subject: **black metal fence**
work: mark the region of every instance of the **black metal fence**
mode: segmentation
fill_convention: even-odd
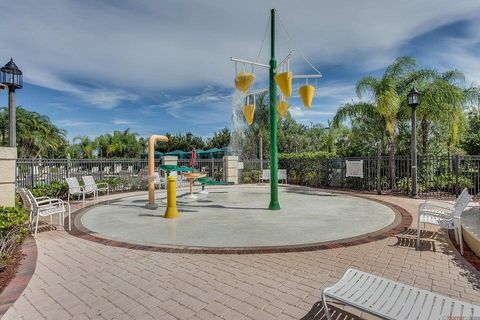
[[[376,191],[380,190],[385,193],[398,193],[408,195],[411,188],[411,181],[410,176],[411,168],[409,156],[396,156],[392,162],[388,156],[379,157],[363,157],[319,159],[292,159],[279,161],[279,169],[287,169],[287,175],[289,183],[316,187],[324,187],[341,188],[366,191]],[[466,186],[471,194],[477,195],[480,190],[480,156],[418,156],[418,192],[420,196],[445,197],[453,196],[459,193]],[[269,161],[264,159],[262,167],[259,160],[244,161],[244,168],[240,175],[241,182],[247,183],[258,182],[261,168],[269,169]],[[346,176],[346,160],[363,160],[363,178]]]
[[[25,187],[32,188],[57,182],[64,183],[66,177],[76,177],[81,181],[81,176],[91,175],[98,181],[107,181],[111,183],[114,191],[125,191],[130,190],[145,189],[147,185],[146,181],[148,177],[148,159],[18,159],[16,167],[16,181],[17,187]],[[196,171],[204,172],[207,176],[213,179],[219,180],[223,179],[223,164],[222,159],[197,159],[194,166]],[[163,161],[155,159],[155,170],[164,174],[159,168]],[[184,165],[189,166],[189,160],[178,160],[178,166]],[[177,185],[182,186],[186,186],[188,182],[178,178]]]

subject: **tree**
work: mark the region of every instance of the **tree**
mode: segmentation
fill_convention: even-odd
[[[21,158],[32,158],[61,156],[68,144],[65,136],[65,130],[60,129],[53,124],[47,116],[35,112],[29,111],[20,106],[16,108],[16,123],[18,156]],[[0,108],[0,145],[6,145],[8,137],[7,135],[8,127],[8,113],[7,108]]]
[[[409,72],[412,71],[416,64],[414,59],[410,57],[398,57],[391,65],[387,67],[381,79],[379,79],[369,76],[361,79],[357,82],[356,89],[357,96],[361,99],[364,95],[368,95],[373,99],[376,111],[382,118],[389,141],[389,152],[390,182],[392,188],[395,182],[395,134],[398,114],[400,109],[402,100],[399,94],[399,85]]]
[[[228,146],[230,142],[231,134],[230,130],[226,127],[221,130],[217,132],[214,132],[214,134],[212,138],[208,139],[207,143],[207,147],[208,149],[213,148],[223,148]]]
[[[75,146],[72,151],[74,151],[76,156],[80,158],[92,159],[94,156],[94,152],[97,148],[97,144],[87,136],[78,136],[73,139],[73,141],[74,145],[77,141],[78,142]]]
[[[460,145],[468,154],[473,155],[480,155],[480,114],[479,110],[471,110],[468,115],[467,128],[464,134],[461,139]]]

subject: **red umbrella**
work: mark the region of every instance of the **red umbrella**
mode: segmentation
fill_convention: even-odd
[[[191,167],[195,166],[197,162],[196,159],[197,157],[196,150],[194,147],[191,154],[191,156],[189,164]]]

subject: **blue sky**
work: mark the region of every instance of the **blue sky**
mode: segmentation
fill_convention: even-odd
[[[208,138],[216,130],[230,125],[231,97],[233,93],[234,65],[229,60],[231,56],[255,60],[260,50],[270,8],[275,6],[288,35],[279,27],[278,54],[279,59],[293,49],[292,69],[293,73],[313,73],[301,56],[302,51],[324,75],[318,83],[317,96],[310,111],[302,108],[298,98],[291,99],[291,114],[302,123],[326,123],[341,104],[355,99],[354,86],[358,79],[367,75],[380,75],[384,67],[401,55],[413,55],[421,67],[433,67],[443,70],[456,68],[465,73],[467,84],[480,82],[480,1],[412,0],[316,1],[213,1],[163,1],[26,0],[0,3],[0,12],[3,31],[0,35],[0,58],[7,62],[11,56],[24,73],[25,87],[17,92],[17,104],[47,115],[60,127],[67,130],[69,139],[79,135],[95,136],[99,134],[129,128],[143,136],[190,131]],[[268,73],[258,68],[255,89],[264,88]],[[268,38],[258,61],[268,63]],[[0,92],[3,106],[7,99],[5,92]]]

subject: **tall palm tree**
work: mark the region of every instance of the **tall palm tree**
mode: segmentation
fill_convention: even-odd
[[[73,139],[73,143],[77,143],[79,149],[81,154],[80,156],[83,158],[92,159],[93,157],[94,151],[96,150],[97,146],[95,142],[91,140],[88,136],[78,136]]]
[[[406,76],[412,71],[416,64],[414,59],[410,57],[398,57],[391,65],[387,67],[383,75],[380,79],[370,76],[360,79],[356,85],[356,90],[357,96],[361,99],[365,96],[369,96],[373,101],[376,113],[381,116],[389,142],[389,149],[390,185],[392,189],[395,184],[395,135],[398,116],[402,101],[399,90],[399,85]]]

